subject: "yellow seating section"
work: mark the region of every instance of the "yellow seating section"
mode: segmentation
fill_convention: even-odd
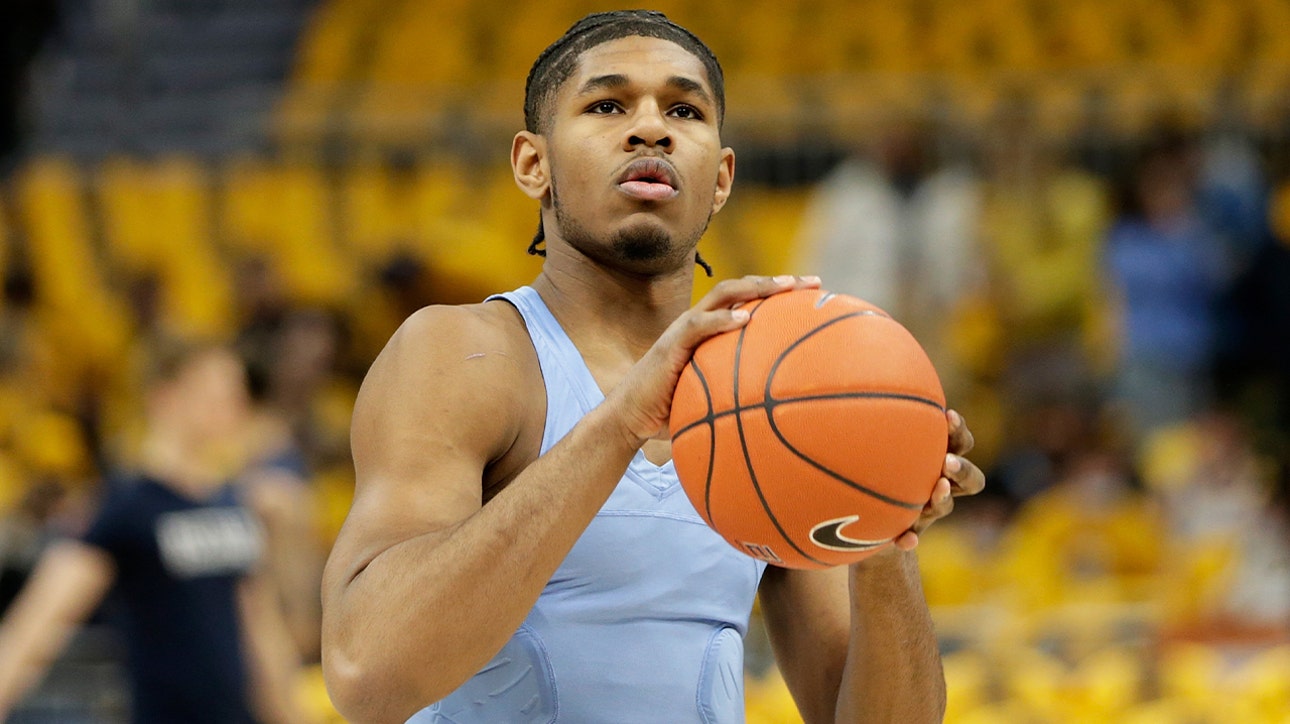
[[[1032,98],[1051,133],[1068,134],[1078,116],[1070,111],[1073,97],[1094,90],[1112,97],[1116,123],[1132,131],[1162,109],[1199,121],[1216,113],[1215,96],[1225,82],[1231,82],[1241,114],[1272,122],[1290,72],[1290,48],[1282,30],[1290,25],[1290,0],[823,0],[749,0],[738,3],[685,3],[667,0],[647,4],[690,28],[713,47],[726,70],[732,118],[763,123],[767,111],[819,123],[821,114],[845,121],[889,113],[911,99],[915,107],[939,100],[958,121],[981,124],[1002,99],[1020,94]],[[524,77],[540,50],[585,12],[620,7],[601,0],[508,4],[454,0],[424,4],[399,0],[332,0],[323,4],[305,31],[278,122],[284,141],[308,141],[340,128],[358,143],[419,143],[439,124],[462,114],[500,114],[511,126],[517,120]]]

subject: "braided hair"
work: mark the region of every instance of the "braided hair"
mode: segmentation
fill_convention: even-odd
[[[528,132],[542,134],[549,130],[550,108],[560,88],[574,73],[579,59],[584,52],[603,43],[629,36],[653,37],[673,42],[690,52],[703,63],[715,98],[719,127],[724,119],[725,103],[723,71],[713,51],[690,31],[670,20],[661,12],[646,10],[625,10],[589,14],[578,21],[539,55],[531,68],[526,81],[524,105],[525,127]],[[528,254],[545,256],[545,250],[539,247],[546,240],[543,224],[540,218],[538,229],[528,249]],[[695,260],[705,271],[710,278],[713,274],[712,268],[696,253]]]

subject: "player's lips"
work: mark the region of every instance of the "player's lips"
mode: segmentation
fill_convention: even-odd
[[[618,179],[619,189],[627,195],[641,200],[660,201],[675,197],[678,193],[678,185],[676,175],[670,164],[658,158],[639,158],[628,165]]]

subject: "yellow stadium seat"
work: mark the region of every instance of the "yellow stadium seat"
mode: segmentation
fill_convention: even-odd
[[[736,261],[736,268],[721,275],[798,273],[803,274],[823,274],[823,270],[808,270],[794,268],[799,255],[795,246],[810,190],[761,188],[746,186],[735,193],[721,215],[729,215],[725,229],[728,238],[734,245],[730,250]]]
[[[1035,43],[1035,33],[1029,22],[1029,15],[1016,2],[997,1],[979,4],[941,2],[933,4],[926,46],[929,67],[942,71],[976,74],[989,70],[1027,71],[1040,66],[1041,54]]]
[[[355,481],[352,464],[339,464],[324,468],[314,475],[312,482],[315,492],[317,529],[322,540],[329,545],[334,542],[349,512],[353,499]]]
[[[445,119],[442,114],[452,90],[441,85],[370,82],[360,87],[355,100],[337,122],[357,148],[416,147],[435,135],[444,127]]]
[[[268,162],[244,158],[230,161],[224,169],[224,193],[222,201],[225,241],[244,256],[259,256],[269,260],[284,283],[292,301],[308,305],[339,305],[356,281],[347,263],[336,247],[332,232],[332,199],[328,184],[319,168],[302,162]]]
[[[173,157],[150,163],[118,158],[104,163],[98,175],[99,197],[108,253],[128,275],[154,277],[162,284],[162,323],[177,335],[215,339],[232,333],[232,291],[228,271],[214,249],[209,185],[204,168],[192,159]]]
[[[400,245],[409,245],[416,234],[416,208],[410,197],[416,191],[408,179],[378,164],[361,164],[347,170],[342,181],[340,216],[342,246],[357,258],[375,261],[383,260]]]
[[[879,71],[900,73],[926,70],[928,66],[921,29],[917,27],[909,2],[889,2],[885,0],[867,0],[859,8],[859,13],[865,21],[857,23],[858,42],[864,67]]]
[[[1236,67],[1246,54],[1245,40],[1247,25],[1245,12],[1248,2],[1200,2],[1187,5],[1188,15],[1183,21],[1182,36],[1179,40],[1174,58],[1176,62],[1198,68],[1214,70]]]
[[[989,595],[988,582],[982,580],[981,571],[985,566],[985,561],[977,554],[978,544],[973,539],[971,529],[965,525],[959,525],[951,520],[937,525],[920,538],[919,558],[925,596],[930,606],[962,606],[980,602]]]
[[[1290,721],[1290,645],[1285,643],[1256,652],[1239,665],[1230,678],[1232,694],[1241,700],[1251,715],[1251,720],[1283,724]]]
[[[1222,654],[1213,648],[1199,644],[1177,643],[1166,649],[1160,657],[1158,677],[1162,698],[1182,701],[1195,713],[1214,715],[1220,713],[1223,702],[1219,695],[1221,683],[1225,677],[1225,662]]]
[[[945,722],[959,721],[962,717],[986,704],[992,696],[990,689],[993,675],[990,664],[979,651],[965,650],[943,656],[942,662],[946,684],[947,706]],[[920,559],[927,558],[920,555]]]
[[[70,161],[54,158],[35,158],[16,173],[16,210],[25,230],[32,272],[38,296],[38,316],[55,350],[61,385],[69,385],[92,369],[120,358],[129,342],[131,331],[130,317],[118,298],[114,297],[102,274],[98,251],[93,246],[81,175]]]
[[[1071,69],[1095,69],[1113,67],[1123,62],[1128,55],[1122,39],[1126,23],[1122,3],[1109,3],[1102,0],[1072,0],[1054,7],[1059,19],[1055,22],[1053,44],[1060,67]]]
[[[14,457],[14,456],[4,449],[0,447],[0,516],[3,516],[16,507],[27,489],[29,474]]]
[[[1122,714],[1119,720],[1123,724],[1191,724],[1197,721],[1206,721],[1197,717],[1197,712],[1187,703],[1179,700],[1169,699],[1158,699],[1137,704]]]
[[[67,414],[48,409],[28,411],[20,425],[16,425],[12,432],[13,453],[21,460],[24,469],[39,474],[54,475],[65,481],[73,482],[89,474],[91,469],[89,448],[83,430],[76,420]]]
[[[88,214],[84,204],[83,189],[79,171],[69,162],[57,159],[37,159],[20,171],[18,182],[19,210],[29,237],[33,271],[41,295],[56,304],[74,307],[97,288],[104,287],[95,260]]]
[[[468,12],[471,4],[463,0],[441,0],[434,3],[404,3],[386,15],[372,52],[367,78],[371,84],[407,88],[441,88],[461,87],[476,81],[483,70],[474,46]]]
[[[494,78],[517,81],[522,95],[522,85],[533,63],[545,47],[563,34],[581,14],[573,0],[554,0],[541,3],[523,3],[509,8],[505,14],[506,21],[485,23],[491,32],[490,48]],[[523,96],[516,94],[515,98],[518,105]]]
[[[385,5],[381,0],[329,0],[318,5],[303,28],[297,47],[296,60],[290,79],[293,84],[316,85],[335,85],[350,79],[355,70],[362,41],[374,22],[378,22]]]
[[[321,665],[306,667],[300,674],[296,684],[296,699],[301,711],[305,712],[309,719],[320,724],[344,724],[345,720],[335,709],[327,692]]]
[[[1248,70],[1243,77],[1236,79],[1239,86],[1238,94],[1245,112],[1245,116],[1254,128],[1262,132],[1278,133],[1284,118],[1283,110],[1290,102],[1290,63],[1283,66],[1273,63],[1256,65]]]
[[[945,724],[1054,724],[1055,720],[1044,718],[1033,713],[1030,708],[1017,701],[1006,701],[992,704],[988,704],[963,712],[956,711],[951,715],[948,710],[945,720]]]
[[[1249,22],[1249,36],[1246,41],[1251,49],[1250,65],[1254,67],[1286,69],[1290,67],[1290,43],[1286,43],[1285,28],[1290,27],[1290,4],[1282,0],[1251,0],[1250,9],[1252,17]]]
[[[777,671],[773,670],[763,677],[746,678],[745,685],[746,724],[802,724],[802,719],[787,687]]]
[[[1075,714],[1075,721],[1115,721],[1140,700],[1144,687],[1145,673],[1143,663],[1138,654],[1123,647],[1110,646],[1094,653],[1078,663],[1071,679],[1071,709]]]
[[[1041,721],[1063,721],[1066,702],[1065,689],[1068,670],[1064,663],[1036,649],[1019,649],[1003,662],[1003,690],[1010,699],[1039,717]]]
[[[542,261],[525,253],[536,227],[538,218],[537,205],[516,188],[508,170],[499,165],[457,180],[465,186],[465,196],[455,193],[452,201],[453,213],[435,221],[426,216],[424,220],[437,226],[430,238],[427,253],[431,266],[461,292],[471,289],[486,290],[508,289],[528,282],[538,273]],[[428,182],[427,201],[435,198],[429,189],[452,179],[442,177]]]

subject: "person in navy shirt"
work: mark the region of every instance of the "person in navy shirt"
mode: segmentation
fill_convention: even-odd
[[[259,721],[300,722],[290,688],[297,659],[270,592],[258,573],[263,538],[260,527],[228,476],[237,438],[248,408],[243,364],[234,354],[220,347],[177,346],[158,353],[146,393],[147,422],[138,471],[113,480],[94,520],[80,539],[57,542],[44,555],[0,627],[0,721],[7,717],[53,661],[74,631],[106,600],[105,618],[117,626],[125,646],[134,723],[208,722],[222,724]]]

